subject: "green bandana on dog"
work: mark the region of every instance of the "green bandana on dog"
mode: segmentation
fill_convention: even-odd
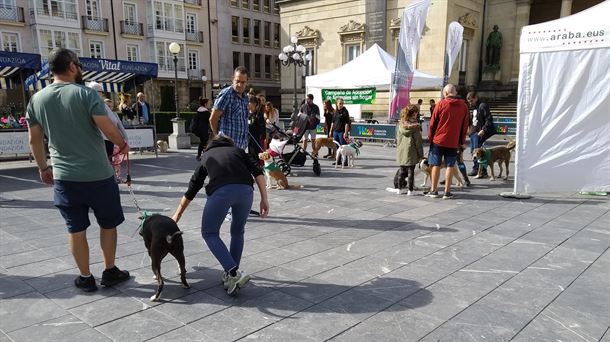
[[[491,150],[489,149],[484,149],[484,153],[483,156],[478,159],[478,164],[483,167],[486,168],[491,160]]]

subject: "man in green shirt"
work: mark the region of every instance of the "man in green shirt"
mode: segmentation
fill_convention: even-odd
[[[129,147],[122,137],[118,129],[107,116],[104,103],[95,91],[82,85],[82,72],[80,63],[76,54],[68,49],[61,48],[52,51],[49,57],[50,70],[54,76],[54,82],[34,95],[28,105],[26,117],[28,124],[31,151],[38,166],[41,180],[45,183],[54,186],[54,203],[65,220],[69,234],[69,245],[76,263],[80,271],[80,276],[75,279],[75,285],[84,291],[88,292],[97,290],[95,279],[90,272],[89,261],[89,248],[86,236],[86,230],[90,224],[88,209],[92,209],[101,229],[100,241],[105,267],[102,277],[101,284],[105,286],[112,286],[129,278],[129,273],[118,269],[114,264],[117,240],[116,228],[124,219],[119,193],[112,168],[107,159],[104,143],[99,131],[100,130],[115,144],[120,146],[120,153],[128,153]],[[53,169],[47,164],[43,141],[45,134],[48,139]]]

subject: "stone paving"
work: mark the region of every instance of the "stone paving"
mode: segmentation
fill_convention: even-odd
[[[135,231],[140,221],[127,187],[121,186],[126,222],[120,226],[117,265],[130,271],[133,277],[125,283],[86,295],[71,284],[78,273],[67,246],[63,220],[52,204],[52,189],[39,183],[36,168],[28,162],[1,162],[0,167],[0,341],[236,341],[559,341],[610,341],[610,203],[607,198],[570,194],[538,194],[528,200],[503,199],[498,193],[512,190],[512,181],[474,180],[471,187],[456,191],[454,200],[399,196],[386,192],[395,172],[394,149],[366,143],[354,169],[336,170],[324,159],[321,178],[313,176],[310,160],[304,168],[295,168],[289,182],[305,186],[300,190],[270,191],[271,215],[268,219],[251,218],[246,228],[246,244],[241,268],[254,276],[251,283],[235,298],[226,296],[220,283],[221,269],[201,239],[200,222],[205,196],[202,192],[185,213],[180,225],[184,233],[188,275],[192,289],[181,289],[174,259],[167,256],[161,270],[167,279],[161,303],[149,302],[155,286],[145,245]],[[132,156],[133,187],[140,206],[147,210],[172,215],[196,164],[192,150],[153,156]],[[97,225],[88,228],[93,274],[101,278],[102,268]],[[222,228],[224,240],[228,238],[226,223]],[[416,174],[416,182],[421,184],[424,175]]]

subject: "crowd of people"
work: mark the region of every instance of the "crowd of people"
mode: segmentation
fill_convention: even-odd
[[[122,121],[112,110],[112,101],[104,96],[102,85],[94,82],[83,86],[81,65],[76,53],[64,48],[58,48],[49,55],[49,67],[54,76],[53,83],[34,95],[28,104],[26,117],[29,129],[30,146],[43,183],[54,186],[54,203],[65,221],[70,248],[80,273],[74,281],[75,286],[85,291],[95,291],[98,287],[89,267],[89,247],[85,233],[90,225],[88,211],[92,210],[101,229],[100,241],[105,269],[99,284],[110,286],[129,279],[129,272],[119,269],[115,264],[117,237],[116,227],[125,221],[118,186],[109,159],[115,154],[126,154],[130,150]],[[244,231],[249,216],[253,214],[265,218],[270,210],[265,181],[257,154],[268,148],[279,121],[278,110],[261,95],[246,93],[249,75],[247,68],[237,67],[234,72],[231,86],[224,88],[213,102],[207,98],[201,98],[191,129],[200,139],[196,158],[199,162],[172,217],[175,222],[179,222],[185,210],[205,184],[207,199],[202,213],[201,232],[204,241],[223,269],[221,279],[228,294],[233,295],[248,284],[250,277],[239,269],[244,245]],[[478,147],[495,132],[489,108],[479,100],[476,93],[468,93],[467,101],[477,109],[471,120],[465,101],[457,96],[454,85],[447,85],[443,90],[444,98],[436,104],[431,101],[432,111],[429,131],[430,151],[427,159],[432,168],[432,185],[426,196],[439,197],[437,189],[441,163],[446,165],[444,198],[452,198],[450,167],[458,161],[459,149],[470,135],[471,149]],[[420,103],[403,108],[397,132],[397,160],[399,167],[399,188],[407,190],[407,194],[413,194],[415,165],[424,158],[420,119]],[[324,102],[324,134],[343,145],[348,143],[351,124],[343,99],[337,98],[335,108],[329,100]],[[307,140],[315,141],[317,127],[320,122],[320,110],[309,93],[296,116],[305,122],[302,128],[303,149],[307,149]],[[143,123],[152,123],[151,109],[141,92],[133,105],[127,95],[122,95],[119,109],[126,118]],[[220,237],[219,231],[226,217],[231,217],[229,248]],[[259,212],[252,210],[254,183],[260,194]],[[45,135],[48,140],[52,166],[47,163],[44,142]]]

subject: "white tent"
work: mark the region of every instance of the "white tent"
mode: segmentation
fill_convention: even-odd
[[[516,169],[514,193],[592,191],[610,191],[610,22],[607,17],[610,12],[610,0],[568,17],[523,28],[520,41],[520,71],[519,80]]]
[[[369,49],[353,60],[335,69],[325,73],[306,77],[306,88],[343,89],[374,87],[378,90],[389,90],[395,66],[395,59],[378,45],[374,44]],[[421,72],[415,71],[412,89],[439,89],[442,85],[442,78]]]

